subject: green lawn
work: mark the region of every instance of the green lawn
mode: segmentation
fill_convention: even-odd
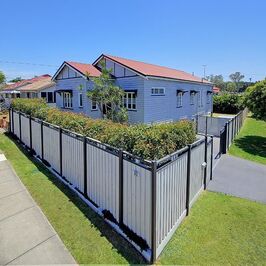
[[[194,264],[203,265],[266,265],[266,205],[218,193],[208,192],[203,192],[199,199],[192,208],[190,214],[184,221],[178,229],[174,236],[168,244],[158,261],[159,264],[183,264],[190,265]]]
[[[253,118],[248,117],[245,121],[243,126],[240,132],[234,141],[229,150],[229,154],[236,156],[259,163],[266,164],[266,122],[261,120],[257,120]]]
[[[129,264],[146,263],[136,250],[125,240],[121,237],[107,224],[85,204],[80,200],[76,194],[72,192],[57,179],[39,162],[30,158],[13,142],[6,135],[0,134],[0,150],[2,150],[27,188],[30,192],[32,196],[43,211],[75,259],[80,264]]]

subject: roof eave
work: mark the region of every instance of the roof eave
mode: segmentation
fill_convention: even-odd
[[[204,85],[213,86],[211,83],[204,82],[198,81],[187,80],[183,79],[173,78],[167,77],[155,76],[151,75],[147,75],[147,78],[160,79],[166,80],[177,81],[188,83],[192,83]]]

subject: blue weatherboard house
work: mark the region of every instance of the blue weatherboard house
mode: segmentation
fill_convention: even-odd
[[[116,84],[125,91],[124,104],[128,111],[130,123],[151,123],[175,121],[182,119],[193,119],[200,114],[206,114],[212,112],[212,84],[205,80],[185,72],[165,67],[103,54],[92,64],[86,64],[74,62],[64,62],[52,78],[56,83],[56,90],[57,94],[56,101],[57,107],[68,110],[85,114],[93,118],[100,118],[101,116],[96,103],[90,100],[87,96],[87,91],[93,89],[93,82],[89,77],[99,77],[101,73],[101,62],[104,61],[106,68],[111,70]]]

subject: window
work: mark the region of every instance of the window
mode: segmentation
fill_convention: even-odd
[[[165,88],[152,88],[151,91],[151,95],[157,95],[157,96],[161,95],[165,95]]]
[[[198,106],[201,107],[203,106],[202,99],[202,91],[199,91],[198,94]]]
[[[195,101],[195,92],[191,92],[190,95],[190,104],[193,105],[194,105]]]
[[[178,92],[177,95],[177,107],[182,107],[183,93],[184,92]]]
[[[46,101],[46,92],[41,92],[41,98],[44,98]]]
[[[136,92],[125,92],[124,98],[123,99],[124,107],[128,110],[136,110]]]
[[[54,103],[53,94],[53,92],[47,92],[47,103]]]
[[[26,96],[27,98],[31,98],[30,95],[29,91],[28,93],[27,91]]]
[[[63,107],[66,108],[71,108],[73,107],[72,100],[72,94],[68,92],[64,92],[63,95]]]
[[[207,92],[207,104],[210,104],[211,100],[211,93],[209,92]]]
[[[97,110],[97,102],[95,100],[91,100],[91,110]]]
[[[83,107],[83,100],[82,93],[79,93],[79,107]]]

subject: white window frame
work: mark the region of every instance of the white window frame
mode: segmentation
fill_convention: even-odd
[[[178,92],[177,95],[177,107],[179,108],[183,106],[183,92]]]
[[[72,109],[73,107],[73,97],[72,93],[68,92],[63,92],[63,107],[66,109]]]
[[[163,87],[152,87],[151,90],[151,95],[154,96],[164,96],[165,94],[165,88]]]
[[[211,102],[211,93],[207,92],[207,104],[210,104]]]
[[[125,91],[125,94],[123,98],[123,106],[128,110],[133,110],[133,111],[137,110],[136,97],[137,99],[137,93],[133,91],[129,92]],[[132,96],[134,95],[135,97]],[[133,107],[134,106],[136,107]]]
[[[83,94],[81,91],[78,95],[79,108],[83,108]]]
[[[196,93],[195,92],[191,92],[190,95],[190,105],[194,105],[195,103],[195,95]]]
[[[97,102],[95,100],[91,100],[91,110],[94,111],[98,110]]]
[[[201,89],[198,93],[198,107],[202,107],[203,105],[202,93]]]

